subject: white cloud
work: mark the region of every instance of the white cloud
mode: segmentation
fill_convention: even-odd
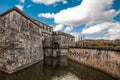
[[[64,32],[70,33],[73,29],[73,27],[69,26],[67,26],[64,30]]]
[[[69,3],[65,0],[61,1],[64,3],[62,4],[66,4]]]
[[[23,3],[26,1],[24,0],[18,0]]]
[[[67,25],[79,25],[85,23],[96,22],[111,21],[113,18],[115,16],[119,13],[113,9],[110,9],[110,5],[112,5],[113,1],[114,0],[83,0],[81,4],[75,7],[70,8],[62,10],[60,12],[55,15],[54,20],[55,23]]]
[[[58,2],[62,2],[64,4],[68,2],[65,0],[31,0],[35,3],[36,3],[48,5],[54,4]]]
[[[102,38],[111,39],[120,39],[120,22],[106,22],[98,24],[92,26],[88,26],[83,29],[82,32],[84,34],[88,34],[93,35],[98,34],[98,33],[102,35]]]
[[[92,26],[88,26],[83,29],[82,32],[84,34],[92,34],[99,33],[105,30],[109,30],[110,29],[111,32],[112,30],[111,29],[117,28],[116,27],[120,28],[120,23],[118,22],[106,22],[102,23],[96,24]],[[118,26],[119,24],[119,27]]]
[[[15,5],[17,7],[21,10],[23,11],[25,0],[19,0],[19,4]]]
[[[86,26],[83,30],[82,33],[92,35],[101,34],[104,36],[97,37],[95,38],[100,38],[111,39],[111,38],[113,39],[120,38],[120,35],[118,34],[120,30],[120,27],[116,25],[120,25],[118,22],[112,22],[114,17],[120,14],[120,10],[116,11],[115,9],[112,9],[112,5],[114,0],[82,0],[81,4],[77,6],[62,10],[59,12],[55,14],[53,13],[47,13],[49,14],[43,13],[39,14],[39,17],[50,18],[54,18],[54,22],[58,24],[54,29],[55,31],[59,31],[62,30],[65,25],[67,26],[69,26],[64,29],[64,32],[67,32],[72,34],[77,38],[79,37],[77,37],[79,33],[71,32],[71,29],[72,31],[74,27],[68,27],[70,26],[74,26],[84,24],[86,24]],[[47,5],[49,4],[53,4],[57,2],[56,0],[52,0],[56,2],[50,2],[47,0],[36,0],[41,2],[38,3],[43,3]],[[113,35],[113,33],[117,34],[118,35]],[[62,1],[62,0],[58,0],[58,2]],[[92,25],[87,25],[87,24],[91,24]],[[116,31],[115,28],[118,28]],[[65,1],[67,1],[68,0],[63,0]],[[88,38],[90,37],[88,36],[87,36]],[[92,38],[91,36],[90,38]]]
[[[23,6],[21,5],[14,5],[17,7],[21,10],[23,11]]]
[[[27,8],[29,8],[33,5],[28,5]]]
[[[54,18],[54,15],[56,14],[52,13],[42,13],[38,14],[38,17],[49,18]]]
[[[69,33],[75,37],[75,41],[78,41],[79,39],[79,37],[80,33],[74,32]]]
[[[58,25],[56,25],[54,29],[54,31],[61,31],[63,29],[64,25],[60,24]]]

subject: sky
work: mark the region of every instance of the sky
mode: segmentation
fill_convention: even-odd
[[[54,31],[60,31],[74,35],[76,40],[79,40],[80,36],[83,35],[85,39],[107,39],[111,40],[116,39],[120,39],[120,0],[0,0],[0,14],[4,13],[6,11],[11,8],[15,6],[22,10],[22,11],[30,17],[34,18],[40,21],[53,27]]]

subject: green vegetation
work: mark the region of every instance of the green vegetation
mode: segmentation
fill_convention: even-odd
[[[83,40],[76,42],[76,46],[80,46],[89,47],[105,47],[110,48],[108,47],[116,48],[120,48],[120,40],[118,39],[114,40]]]

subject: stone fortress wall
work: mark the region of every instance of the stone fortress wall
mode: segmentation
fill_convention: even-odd
[[[114,77],[118,78],[118,80],[120,79],[120,51],[107,50],[103,49],[95,49],[85,48],[81,48],[77,47],[79,48],[71,47],[73,48],[69,48],[69,53],[67,55],[68,58],[71,59],[76,62],[89,66],[96,69],[100,70],[109,74],[113,76]]]
[[[74,46],[75,45],[74,42],[74,37],[69,34],[61,32],[53,32],[52,36],[50,37],[46,37],[44,44],[44,52],[45,56],[51,56],[55,57],[61,55],[66,55],[68,51],[68,49],[70,46]]]
[[[16,9],[12,9],[11,11],[6,13],[2,15],[1,14],[0,21],[0,66],[1,70],[5,71],[6,72],[11,73],[17,70],[17,69],[21,69],[21,66],[26,65],[26,66],[39,61],[43,59],[43,55],[42,42],[42,37],[39,37],[42,35],[41,28],[31,20],[23,14],[18,10]]]
[[[120,51],[104,50],[97,49],[77,48],[71,47],[74,46],[75,46],[74,41],[74,37],[69,34],[61,32],[53,32],[53,28],[45,24],[34,19],[30,18],[16,7],[13,8],[3,14],[0,15],[0,70],[1,70],[8,73],[12,73],[22,69],[38,62],[43,60],[45,56],[51,56],[56,57],[62,55],[67,55],[67,57],[77,62],[90,66],[108,73],[116,77],[120,78],[120,58],[119,60],[120,55]]]
[[[44,59],[44,53],[46,53],[52,56],[53,56],[54,51],[57,55],[58,54],[58,50],[56,53],[56,50],[53,50],[54,43],[55,43],[55,48],[57,43],[57,50],[59,49],[60,51],[60,46],[58,47],[59,44],[63,42],[54,42],[56,37],[60,35],[57,34],[55,37],[53,33],[53,28],[43,23],[29,17],[16,7],[15,7],[0,15],[0,70],[1,70],[8,73],[12,73],[22,69],[38,62]],[[63,36],[66,37],[66,33],[63,33]],[[69,36],[70,38],[74,38],[73,36]],[[59,41],[63,39],[61,37]],[[68,47],[67,44],[66,47]]]

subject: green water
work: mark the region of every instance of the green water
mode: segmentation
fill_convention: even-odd
[[[0,80],[117,80],[115,79],[109,75],[106,74],[100,71],[95,70],[91,68],[87,67],[83,65],[81,65],[65,58],[66,57],[57,58],[59,59],[54,59],[50,57],[48,58],[46,58],[44,62],[41,62],[34,65],[28,68],[22,70],[10,75],[0,72]]]

